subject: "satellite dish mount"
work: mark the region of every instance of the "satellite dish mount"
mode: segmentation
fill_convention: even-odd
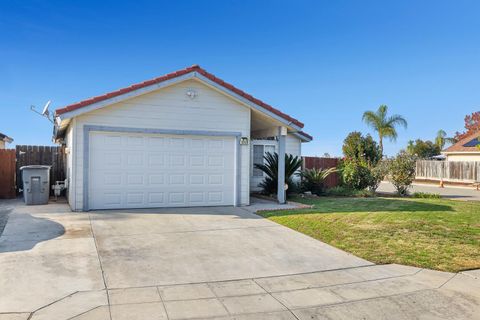
[[[49,120],[51,123],[55,123],[54,122],[51,116],[49,109],[48,109],[51,103],[50,99],[49,101],[47,101],[47,102],[42,110],[42,112],[37,111],[35,106],[31,105],[30,109],[34,112]]]

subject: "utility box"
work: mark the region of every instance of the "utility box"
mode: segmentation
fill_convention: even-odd
[[[40,165],[32,165],[28,166],[24,166],[20,168],[22,174],[23,186],[23,190],[24,200],[27,205],[38,205],[47,204],[49,199],[50,183],[49,181],[50,177],[50,166]]]

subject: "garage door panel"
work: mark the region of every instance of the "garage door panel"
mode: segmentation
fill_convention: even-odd
[[[151,174],[147,176],[149,177],[148,178],[149,184],[153,186],[162,185],[164,184],[164,174]]]
[[[184,154],[171,154],[169,158],[169,163],[170,167],[174,168],[176,167],[180,167],[184,168],[186,165],[186,155]]]
[[[165,160],[166,154],[162,152],[149,152],[147,155],[147,163],[149,167],[154,168],[164,168],[165,166]],[[159,147],[155,147],[158,148],[162,148],[163,146]]]
[[[147,143],[148,147],[153,148],[163,148],[165,145],[165,138],[163,137],[148,137],[147,139]]]
[[[234,199],[234,158],[235,138],[228,137],[179,136],[92,132],[90,137],[89,208],[95,209],[197,206],[220,205],[233,205]]]
[[[149,203],[155,206],[161,206],[165,205],[165,196],[163,192],[152,192],[148,194],[148,199]]]

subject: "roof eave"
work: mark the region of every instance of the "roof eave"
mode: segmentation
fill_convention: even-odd
[[[313,140],[313,137],[302,131],[296,131],[298,132],[293,132],[293,136],[294,135],[299,138],[302,142],[309,142]]]
[[[472,150],[470,151],[444,151],[441,153],[446,155],[450,154],[480,154],[480,150],[476,151],[478,150]]]

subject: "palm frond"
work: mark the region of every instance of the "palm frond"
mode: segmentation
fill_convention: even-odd
[[[389,126],[394,126],[398,125],[402,126],[406,129],[408,125],[406,120],[400,115],[392,115],[387,119],[386,124],[391,125]]]
[[[389,140],[394,141],[396,141],[398,134],[396,130],[393,126],[385,126],[382,130],[382,136],[386,138],[389,138]]]
[[[264,156],[265,164],[254,164],[255,167],[265,173],[266,177],[265,176],[264,180],[258,185],[263,189],[265,193],[270,194],[276,193],[277,189],[278,173],[278,162],[279,158],[278,153],[266,153]],[[303,162],[302,157],[294,156],[290,154],[285,154],[285,182],[290,185],[292,182],[291,178],[295,173],[301,166]]]

